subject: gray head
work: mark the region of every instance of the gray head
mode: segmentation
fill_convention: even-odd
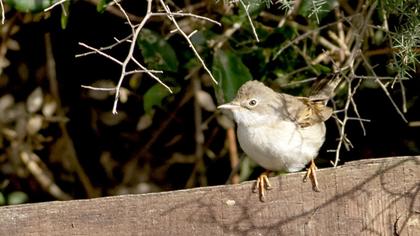
[[[255,81],[248,81],[240,87],[235,98],[230,102],[219,106],[218,109],[227,109],[232,111],[234,119],[237,123],[247,126],[252,125],[257,125],[270,123],[282,117],[281,107],[284,102],[280,94],[276,93],[270,88],[266,86],[262,83],[254,80]]]

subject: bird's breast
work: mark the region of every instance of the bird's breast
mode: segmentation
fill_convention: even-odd
[[[248,126],[238,125],[237,135],[241,147],[248,156],[263,167],[269,170],[293,172],[303,169],[308,162],[317,156],[318,151],[325,139],[325,126],[323,123],[305,128],[298,127],[295,123],[287,121],[280,121],[271,125],[267,124],[259,126]]]

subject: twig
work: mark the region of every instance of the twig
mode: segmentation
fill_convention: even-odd
[[[402,81],[404,79],[408,79],[408,78],[397,76],[394,80],[393,82],[398,81],[401,87],[402,105],[403,112],[406,113],[407,111],[407,105],[406,96],[405,87]],[[392,38],[391,37],[391,33],[389,30],[388,20],[387,15],[383,6],[382,7],[381,12],[383,17],[385,18],[383,27],[385,32],[387,32],[387,36],[389,44],[390,46],[391,44],[391,52],[395,49],[393,46]],[[398,61],[395,53],[391,53],[393,58],[394,62]]]
[[[133,71],[128,71],[124,74],[129,75],[139,73],[144,73],[147,71],[145,70],[131,70]],[[149,70],[149,72],[154,73],[163,73],[163,71],[153,70]]]
[[[150,76],[153,78],[159,83],[163,86],[171,93],[174,92],[171,89],[156,76],[152,73],[153,72],[149,70],[141,64],[133,57],[130,59],[132,59],[135,64],[136,64]],[[161,73],[163,73],[162,71]]]
[[[147,11],[146,15],[136,29],[131,22],[130,19],[123,8],[122,7],[116,0],[114,0],[115,5],[116,4],[126,17],[126,19],[130,26],[132,30],[132,37],[130,47],[126,57],[121,66],[121,74],[116,87],[116,91],[115,96],[114,103],[112,111],[113,114],[117,114],[117,107],[119,99],[121,85],[125,77],[126,68],[129,62],[133,59],[133,55],[139,33],[147,21],[151,16],[152,10],[151,12],[152,0],[147,0]],[[150,75],[159,81],[161,81],[155,76],[150,72],[146,72]],[[144,66],[141,66],[141,69],[148,71]],[[172,90],[169,89],[169,90],[172,94]],[[137,64],[141,65],[140,63]]]
[[[368,79],[371,80],[369,79],[377,80],[375,79],[382,80],[394,80],[395,78],[396,77],[384,76],[368,76],[356,75],[354,76],[353,77],[353,78],[362,79]],[[408,78],[400,78],[400,80],[408,80]]]
[[[5,19],[5,12],[3,2],[3,0],[0,0],[1,14],[2,19],[1,20],[1,24],[4,25]]]
[[[199,19],[208,21],[212,23],[219,25],[217,26],[222,26],[221,23],[218,22],[214,20],[207,17],[202,16],[190,13],[178,12],[173,12],[175,13],[170,13],[174,16],[179,16],[183,17],[188,16]],[[150,15],[155,16],[167,16],[167,13],[162,13],[156,12],[158,13],[153,13]]]
[[[161,81],[154,73],[163,73],[162,71],[150,70],[145,67],[135,58],[133,54],[137,44],[137,39],[141,30],[149,19],[154,16],[167,16],[173,23],[176,27],[178,32],[180,32],[185,38],[204,68],[217,85],[217,82],[193,45],[190,39],[195,31],[189,35],[186,35],[182,30],[175,19],[175,17],[184,17],[188,16],[214,23],[220,26],[222,25],[218,22],[209,18],[189,13],[178,12],[172,13],[167,5],[165,5],[163,1],[160,2],[166,12],[152,12],[152,0],[147,0],[147,12],[139,24],[135,25],[132,21],[127,12],[123,8],[117,0],[115,0],[111,3],[116,6],[121,12],[131,29],[131,34],[120,40],[115,38],[116,42],[108,46],[97,49],[82,43],[78,44],[91,50],[92,51],[76,55],[78,57],[86,56],[92,54],[98,54],[111,60],[121,66],[121,73],[115,88],[106,88],[102,89],[90,86],[81,86],[84,88],[102,91],[115,91],[115,95],[112,112],[113,114],[117,114],[117,108],[119,100],[121,86],[126,76],[136,73],[146,73],[167,89],[168,91],[172,93],[171,88]],[[127,41],[130,45],[126,56],[124,60],[119,60],[103,51],[109,50]],[[130,63],[134,63],[140,69],[136,69],[128,71],[127,68]]]
[[[353,93],[352,91],[351,84],[351,80],[347,80],[348,83],[347,98],[345,105],[343,109],[344,117],[342,120],[339,120],[337,116],[337,119],[340,124],[339,134],[340,136],[339,141],[337,145],[335,159],[334,163],[334,167],[336,167],[338,164],[339,159],[340,155],[340,151],[343,144],[346,140],[348,140],[345,136],[345,129],[348,119],[348,111],[351,101],[351,97]]]
[[[345,41],[347,45],[353,45],[352,49],[350,53],[346,53],[347,59],[342,65],[345,69],[347,66],[350,70],[351,77],[347,78],[343,73],[343,77],[345,77],[348,83],[347,99],[343,109],[344,117],[341,121],[336,117],[340,137],[337,146],[336,151],[335,160],[333,164],[335,168],[338,163],[340,155],[340,151],[343,144],[351,144],[349,139],[345,135],[345,130],[348,119],[349,121],[348,110],[351,103],[355,112],[360,122],[362,129],[365,135],[365,129],[360,117],[357,107],[353,99],[353,97],[357,89],[360,86],[361,80],[352,91],[351,82],[354,78],[355,71],[359,64],[360,60],[356,62],[356,58],[360,55],[362,55],[361,51],[362,41],[362,37],[365,33],[367,27],[365,27],[370,19],[376,7],[377,3],[376,1],[369,7],[371,8],[367,11],[367,6],[363,7],[363,12],[355,15],[360,15],[364,16],[363,20],[360,27],[356,28],[348,21],[350,18],[344,18],[351,26],[347,34]],[[355,33],[352,29],[356,29]],[[366,15],[362,13],[367,12]],[[343,39],[339,39],[340,41]],[[354,40],[354,44],[352,43]]]
[[[371,122],[371,120],[370,119],[366,119],[357,117],[348,117],[348,120],[355,120],[363,122]]]
[[[82,88],[91,89],[91,90],[104,91],[115,91],[116,89],[115,87],[111,88],[95,87],[93,86],[81,85]]]
[[[215,84],[218,84],[217,80],[214,78],[211,72],[206,65],[201,57],[192,43],[190,39],[183,30],[182,30],[177,22],[173,16],[173,14],[170,9],[169,6],[164,3],[163,0],[160,0],[160,2],[162,6],[165,10],[167,14],[167,16],[173,23],[178,30],[178,31],[187,41],[196,56],[199,60],[203,67],[209,75]]]
[[[404,122],[408,123],[408,122],[404,115],[399,108],[392,97],[391,96],[388,90],[384,84],[378,79],[376,79],[377,84],[379,84],[382,89],[387,97],[388,97],[390,101],[393,106]],[[373,75],[376,76],[376,74],[374,70],[367,60],[362,54],[361,56],[362,60],[363,58],[364,64]]]
[[[87,48],[107,58],[115,62],[120,65],[123,65],[123,62],[122,62],[117,59],[113,57],[108,54],[104,53],[100,50],[90,46],[84,43],[79,42],[79,45]],[[77,55],[76,56],[77,58]]]
[[[283,87],[287,87],[299,85],[305,83],[311,82],[316,80],[317,78],[318,77],[313,77],[311,78],[305,79],[297,81],[293,81],[288,83],[284,85],[281,86]],[[305,66],[307,67],[304,67],[300,69],[302,71],[297,71],[299,72],[303,71],[309,68],[309,66]],[[296,71],[291,72],[293,73],[288,74],[285,76],[286,78],[291,76],[292,74],[296,73]]]
[[[407,111],[407,105],[406,92],[405,87],[402,81],[403,78],[399,78],[399,83],[401,87],[402,104],[402,109],[405,114]]]
[[[69,0],[61,0],[44,9],[44,12],[48,12],[49,11],[58,5],[60,5],[65,2]]]
[[[112,6],[114,5],[113,2],[109,2],[105,9],[108,13],[109,13],[121,18],[125,19],[125,17],[118,8]],[[139,22],[143,19],[142,18],[132,14],[128,13],[127,14],[132,22]],[[84,0],[95,6],[96,6],[101,3],[99,2],[102,0]]]
[[[288,42],[288,43],[277,51],[274,56],[273,59],[275,59],[286,49],[294,44],[296,44],[302,40],[306,38],[311,36],[313,33],[318,32],[324,29],[334,25],[338,24],[338,22],[347,21],[352,19],[355,17],[359,16],[361,14],[355,14],[355,15],[347,17],[345,17],[336,21],[325,25],[313,30],[311,30],[299,36],[293,40]]]
[[[86,56],[92,54],[98,53],[104,51],[109,50],[122,43],[130,40],[132,36],[132,34],[131,34],[120,40],[114,38],[116,41],[116,43],[114,43],[108,46],[104,47],[100,47],[99,49],[95,49],[89,52],[78,54],[75,55],[76,58]],[[80,43],[79,44],[80,46]]]
[[[362,80],[359,80],[358,83],[353,90],[353,93],[351,97],[350,95],[350,101],[353,107],[353,109],[357,117],[357,121],[358,119],[363,132],[363,135],[366,136],[366,130],[363,121],[364,121],[361,117],[360,115],[356,104],[354,98],[355,93],[360,85],[361,85]],[[349,120],[351,119],[349,118],[348,118]]]
[[[241,4],[244,8],[246,14],[250,25],[252,29],[252,30],[257,42],[259,42],[259,38],[257,34],[256,30],[250,15],[249,12],[249,10],[250,4],[246,5],[244,4],[243,0],[239,0]]]

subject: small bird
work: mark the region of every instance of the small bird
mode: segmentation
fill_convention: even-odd
[[[223,109],[230,110],[237,125],[237,136],[241,147],[246,154],[257,163],[267,170],[269,170],[259,176],[254,190],[259,190],[260,197],[261,201],[265,201],[265,190],[271,189],[267,174],[271,171],[296,172],[302,170],[310,162],[310,166],[305,177],[305,181],[309,176],[312,181],[314,190],[319,191],[315,173],[316,167],[314,161],[318,154],[320,148],[325,140],[326,128],[324,123],[332,114],[332,109],[325,105],[327,100],[324,98],[312,97],[298,97],[282,93],[278,93],[266,86],[261,82],[253,80],[247,82],[240,87],[235,98],[231,102],[218,106],[219,109]]]

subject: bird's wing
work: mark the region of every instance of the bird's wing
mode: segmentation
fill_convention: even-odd
[[[334,96],[336,88],[340,85],[343,80],[340,76],[340,74],[338,73],[332,73],[327,76],[327,77],[317,80],[313,86],[310,94],[309,99],[313,101],[323,101],[325,105],[326,104],[328,100],[332,98]]]
[[[297,123],[300,127],[307,127],[319,123],[323,122],[330,118],[332,114],[332,109],[324,105],[324,101],[314,101],[309,98],[303,97],[296,97],[286,94],[282,94],[288,115],[292,121]]]
[[[297,122],[301,127],[305,127],[310,126],[314,124],[323,122],[330,118],[333,112],[332,108],[326,106],[323,101],[313,101],[307,98],[297,98],[302,101],[305,106],[300,111],[297,116]]]

